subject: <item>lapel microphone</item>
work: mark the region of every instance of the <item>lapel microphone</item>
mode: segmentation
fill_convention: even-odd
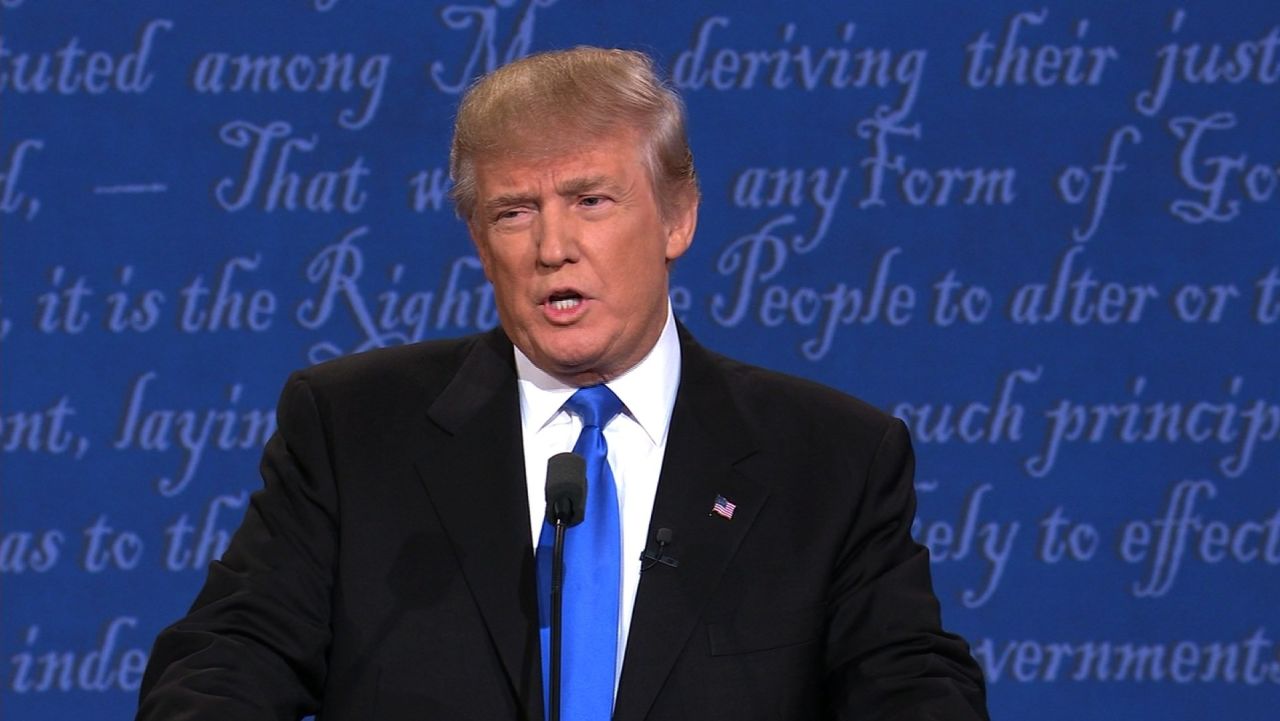
[[[656,551],[646,549],[640,556],[642,572],[660,563],[674,568],[679,566],[679,561],[672,556],[664,554],[664,550],[673,538],[672,529],[663,527],[657,530],[656,535],[658,546]]]

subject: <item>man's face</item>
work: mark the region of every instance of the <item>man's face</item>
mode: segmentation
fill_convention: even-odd
[[[641,155],[641,143],[635,133],[622,133],[606,139],[586,141],[573,151],[548,158],[521,157],[481,160],[475,166],[477,201],[469,226],[488,279],[493,283],[501,324],[514,343],[542,370],[574,385],[588,385],[615,377],[641,361],[659,337],[666,318],[668,264],[689,247],[696,222],[696,204],[690,201],[664,221]]]

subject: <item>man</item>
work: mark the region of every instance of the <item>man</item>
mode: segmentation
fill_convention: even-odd
[[[700,348],[673,320],[667,297],[669,266],[690,246],[699,197],[679,99],[658,81],[647,58],[637,53],[582,48],[526,58],[487,76],[470,91],[459,110],[451,160],[455,198],[494,289],[502,328],[485,335],[355,355],[294,374],[281,396],[278,431],[263,455],[264,482],[223,560],[214,564],[191,613],[159,636],[142,689],[139,719],[276,719],[321,711],[323,719],[538,719],[544,717],[545,547],[543,486],[548,458],[590,435],[607,459],[619,522],[617,584],[604,583],[616,629],[591,669],[567,650],[565,678],[589,671],[604,679],[603,714],[618,719],[985,719],[983,681],[963,641],[942,631],[925,551],[908,537],[914,508],[911,450],[903,424],[834,390],[730,361]],[[619,415],[590,423],[574,403],[582,387],[620,401]]]

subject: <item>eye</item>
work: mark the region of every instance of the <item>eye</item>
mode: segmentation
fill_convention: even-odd
[[[524,207],[514,207],[500,210],[494,216],[493,220],[497,223],[513,223],[528,215],[529,209]]]
[[[589,196],[584,196],[579,199],[579,204],[588,208],[596,208],[601,207],[611,202],[611,199],[607,197],[598,195],[591,195]]]

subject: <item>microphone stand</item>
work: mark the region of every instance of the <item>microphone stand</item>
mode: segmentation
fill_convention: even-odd
[[[560,721],[561,624],[564,568],[564,537],[566,526],[562,517],[557,517],[555,524],[555,536],[552,562],[550,600],[551,607],[550,630],[550,674],[549,705],[550,721]]]
[[[547,672],[549,688],[546,692],[548,721],[559,721],[561,714],[561,679],[562,613],[565,564],[565,533],[567,528],[581,522],[584,514],[587,485],[584,460],[581,456],[568,452],[555,455],[548,459],[547,494],[547,518],[555,532],[551,562],[551,577],[549,593],[550,628]]]

